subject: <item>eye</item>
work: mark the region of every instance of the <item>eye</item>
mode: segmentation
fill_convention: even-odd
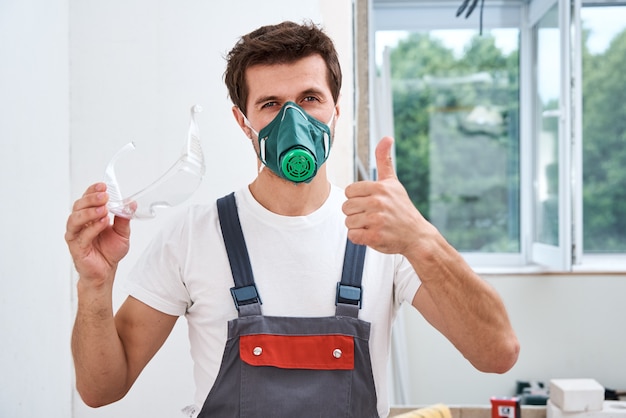
[[[313,96],[308,96],[303,99],[303,102],[312,102],[319,101],[319,99],[317,97]]]
[[[274,107],[278,105],[278,103],[274,101],[272,102],[268,102],[263,104],[261,107],[263,109]]]

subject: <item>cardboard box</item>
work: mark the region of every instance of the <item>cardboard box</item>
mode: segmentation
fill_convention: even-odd
[[[604,401],[602,410],[592,411],[565,412],[548,400],[546,408],[546,418],[626,418],[626,402],[620,401]]]
[[[599,411],[603,409],[605,388],[593,379],[554,379],[550,381],[550,401],[564,412]]]

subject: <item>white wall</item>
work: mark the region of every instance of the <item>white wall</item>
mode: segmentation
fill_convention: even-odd
[[[490,396],[510,396],[514,394],[516,380],[538,380],[546,382],[553,378],[593,378],[606,387],[623,390],[626,386],[626,334],[621,319],[626,317],[626,304],[624,300],[626,281],[624,276],[550,275],[524,276],[486,277],[503,297],[521,344],[520,358],[513,369],[505,375],[483,374],[473,369],[469,364],[441,335],[437,333],[413,310],[405,312],[405,322],[410,348],[410,368],[413,378],[410,390],[412,404],[429,404],[439,402],[451,404],[488,404]]]
[[[69,207],[69,124],[68,63],[68,0],[0,0],[0,417],[13,418],[37,416],[71,417],[71,361],[69,352],[71,265],[63,239],[65,218]]]

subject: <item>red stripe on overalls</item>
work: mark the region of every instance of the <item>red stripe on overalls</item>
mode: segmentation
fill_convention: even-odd
[[[354,340],[352,336],[336,335],[294,336],[261,334],[245,335],[240,337],[240,358],[246,363],[253,366],[270,366],[287,369],[332,370],[354,370]]]

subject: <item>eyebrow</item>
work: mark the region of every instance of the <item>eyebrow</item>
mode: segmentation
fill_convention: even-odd
[[[279,97],[275,96],[265,96],[258,98],[254,103],[254,105],[258,105],[266,102],[277,101]]]
[[[322,91],[322,90],[315,88],[310,88],[303,91],[298,94],[298,97],[301,97],[311,95],[325,96],[325,95]],[[274,101],[278,101],[280,99],[279,96],[271,95],[269,96],[263,96],[256,100],[254,104],[258,105],[262,103]]]

